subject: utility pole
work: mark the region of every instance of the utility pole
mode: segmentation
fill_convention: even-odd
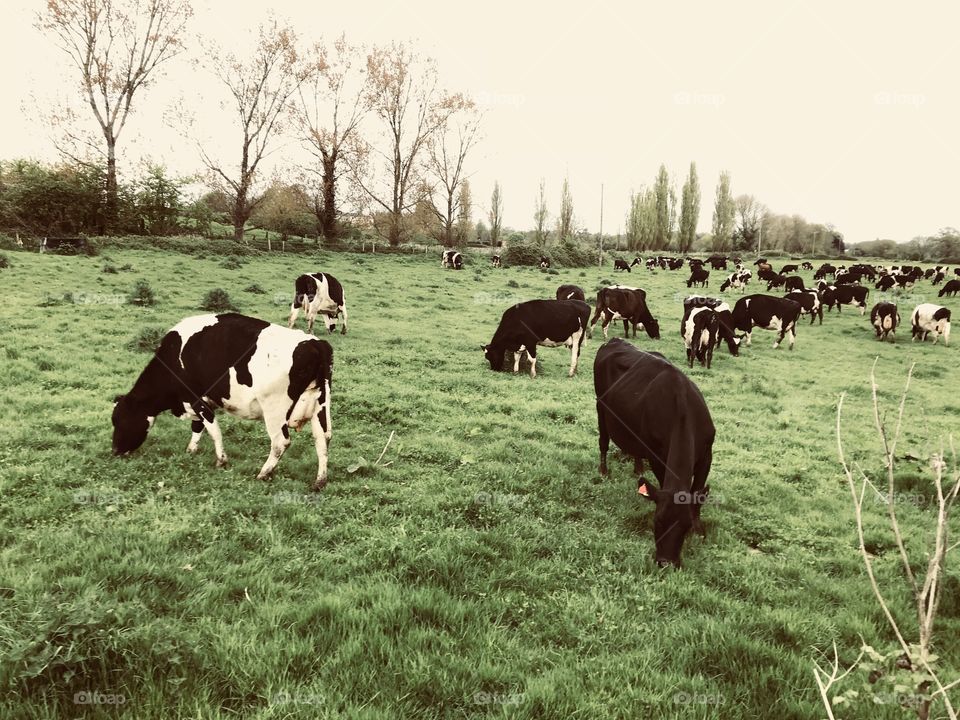
[[[758,259],[760,256],[760,252],[762,233],[763,219],[762,214],[760,218],[760,223],[758,233],[757,247],[756,251]]]
[[[600,214],[600,229],[598,241],[598,268],[602,268],[603,262],[603,215],[604,193],[604,184],[601,183]]]

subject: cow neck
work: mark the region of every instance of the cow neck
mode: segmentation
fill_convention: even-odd
[[[164,362],[155,355],[140,375],[128,395],[129,399],[138,405],[142,406],[148,415],[156,415],[165,410],[174,408],[176,404],[176,395],[172,384],[181,382],[166,366]]]

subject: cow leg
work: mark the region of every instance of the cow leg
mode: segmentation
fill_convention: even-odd
[[[751,330],[746,332],[745,335],[747,341],[746,343],[748,347],[751,345],[752,337],[752,328]]]
[[[192,434],[190,442],[187,447],[187,452],[194,455],[198,449],[198,444],[202,436],[204,428],[203,420],[197,419],[191,422],[191,426]]]
[[[788,349],[792,351],[794,347],[796,336],[795,328],[796,330],[795,324],[791,324],[788,331],[789,333],[789,342]]]
[[[866,310],[865,309],[865,304],[861,305],[860,306],[860,311],[861,317],[864,316]]]
[[[569,377],[573,377],[577,368],[580,350],[580,347],[584,333],[582,329],[576,332],[572,337],[571,358],[571,363],[569,373]]]
[[[623,320],[624,333],[624,337],[629,337],[629,322],[625,317]]]
[[[280,458],[290,444],[289,430],[286,421],[286,408],[277,408],[264,413],[264,420],[267,433],[271,441],[271,450],[268,457],[257,476],[257,480],[264,480],[272,473]]]
[[[328,452],[328,429],[323,428],[319,412],[311,418],[311,428],[313,433],[318,460],[318,471],[316,479],[312,489],[315,491],[320,491],[326,486],[327,482]],[[328,394],[325,401],[329,404],[329,396]]]
[[[534,344],[527,350],[528,358],[530,365],[530,373],[531,379],[536,378],[536,364],[537,360],[536,351],[536,345]]]
[[[313,333],[313,328],[316,317],[316,312],[313,308],[311,303],[311,307],[306,310],[308,323],[307,332],[311,334]]]
[[[326,313],[323,313],[323,322],[326,330],[329,335],[334,332],[336,328],[336,316],[332,316]]]
[[[206,403],[201,401],[193,403],[192,407],[195,414],[199,416],[203,424],[204,429],[207,431],[213,441],[217,458],[216,467],[222,467],[226,465],[228,460],[223,447],[222,434],[213,411]]]
[[[288,328],[292,329],[298,316],[300,309],[295,299],[291,306],[291,310],[288,324]]]
[[[822,325],[823,321],[823,310],[822,303],[818,308],[819,325],[823,326]]]
[[[345,303],[339,307],[341,312],[342,312],[343,318],[341,330],[341,334],[347,334],[347,312],[346,308]]]
[[[702,505],[708,491],[705,484],[712,465],[712,447],[709,447],[694,467],[694,475],[691,490],[692,497],[694,501],[692,507],[692,529],[703,537],[707,534],[700,518]]]
[[[518,350],[514,352],[514,364],[513,373],[516,374],[519,372],[519,367],[522,354],[524,349],[522,345]]]
[[[605,477],[609,475],[607,464],[607,455],[609,447],[609,437],[606,426],[604,411],[601,405],[602,401],[598,398],[597,403],[597,410],[599,437],[600,460],[599,471],[600,475]]]

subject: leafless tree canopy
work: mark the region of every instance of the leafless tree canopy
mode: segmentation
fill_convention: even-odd
[[[451,96],[448,100],[449,114],[445,121],[431,137],[428,144],[428,171],[436,198],[432,203],[440,225],[442,242],[449,247],[454,243],[454,231],[462,208],[461,189],[466,180],[465,163],[468,154],[479,139],[480,116],[471,100],[459,94]]]

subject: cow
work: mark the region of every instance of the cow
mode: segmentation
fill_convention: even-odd
[[[897,283],[893,275],[884,275],[879,278],[875,284],[875,288],[885,292],[891,290]]]
[[[463,265],[463,259],[461,253],[455,250],[443,250],[441,265],[443,268],[461,270]]]
[[[780,278],[781,276],[770,268],[769,265],[759,268],[757,275],[758,279],[764,281],[768,282],[776,278]]]
[[[642,259],[640,256],[636,256],[630,264],[631,268],[642,264]]]
[[[732,312],[732,321],[735,328],[745,333],[748,347],[750,345],[753,327],[758,327],[779,332],[773,347],[778,348],[785,336],[789,334],[789,349],[792,350],[796,340],[796,324],[802,308],[800,304],[793,300],[760,294],[753,294],[737,301]]]
[[[718,255],[712,255],[706,259],[710,263],[713,270],[726,270],[727,268],[728,259],[724,256]]]
[[[751,272],[744,269],[739,269],[727,277],[722,283],[719,291],[724,292],[727,288],[738,289],[744,293],[746,286],[749,282],[752,276]]]
[[[802,278],[798,276],[789,276],[784,279],[784,289],[788,292],[796,290],[803,290],[805,286]]]
[[[812,264],[808,261],[805,261],[801,263],[801,268],[806,271],[810,271],[814,269]]]
[[[821,300],[827,307],[829,311],[835,306],[840,314],[842,305],[852,305],[860,308],[860,313],[862,317],[866,311],[866,301],[869,291],[867,287],[855,285],[841,285],[839,286],[828,286],[829,292],[821,292]]]
[[[766,277],[763,277],[764,273],[762,271],[759,278],[767,280],[767,292],[775,288],[782,287],[785,285],[786,279],[784,276],[775,273]]]
[[[537,346],[554,347],[562,345],[571,348],[570,378],[576,371],[580,352],[590,313],[589,305],[579,300],[541,300],[537,299],[515,304],[504,312],[490,344],[480,346],[493,371],[503,371],[505,354],[508,350],[514,354],[513,373],[518,373],[522,354],[526,352],[530,367],[530,378],[536,378]]]
[[[303,310],[307,318],[307,331],[312,333],[314,322],[318,314],[321,315],[328,333],[333,333],[336,329],[337,317],[342,313],[343,319],[341,334],[347,334],[347,314],[343,287],[335,277],[328,273],[318,272],[299,276],[295,281],[295,290],[287,328],[293,328],[300,310]]]
[[[632,325],[633,337],[636,337],[637,324],[640,324],[651,339],[659,339],[660,335],[658,322],[654,319],[646,304],[646,292],[639,288],[618,285],[600,289],[598,293],[595,309],[595,313],[590,323],[590,330],[603,315],[602,328],[604,337],[607,338],[607,328],[611,321],[622,318],[624,329],[624,337],[628,335],[628,326]]]
[[[709,271],[698,266],[693,268],[690,276],[687,282],[687,287],[689,288],[698,284],[702,287],[705,287],[709,285]]]
[[[681,335],[683,335],[683,325],[690,314],[698,307],[706,307],[712,310],[718,319],[718,329],[715,341],[716,346],[725,341],[732,356],[738,356],[739,340],[736,335],[732,322],[732,314],[730,306],[724,301],[720,299],[697,295],[690,295],[683,300],[684,313],[681,323]]]
[[[954,269],[954,274],[960,277],[960,267]]]
[[[546,269],[550,268],[550,259],[545,256],[541,256],[539,263],[539,269]]]
[[[912,339],[924,341],[931,332],[934,334],[934,345],[942,334],[944,338],[944,344],[949,345],[951,311],[948,308],[930,303],[922,303],[915,308],[911,316],[912,330]]]
[[[556,300],[565,300],[576,299],[585,302],[585,294],[583,289],[576,285],[566,284],[558,287],[556,293]]]
[[[155,354],[127,394],[117,396],[112,416],[113,431],[112,448],[114,456],[127,455],[142,446],[157,415],[165,411],[191,420],[192,436],[186,451],[195,453],[205,428],[213,440],[218,468],[228,463],[215,413],[216,407],[244,419],[263,419],[271,444],[270,454],[257,476],[259,480],[269,476],[290,443],[289,428],[298,429],[307,423],[311,425],[319,466],[313,489],[320,490],[327,484],[328,442],[331,437],[331,381],[334,353],[329,343],[306,333],[234,313],[186,317],[164,335]]]
[[[950,296],[955,297],[960,290],[960,280],[952,279],[945,283],[938,294],[938,297]]]
[[[900,323],[900,316],[895,304],[887,302],[879,302],[871,309],[870,320],[875,329],[876,337],[882,341],[886,339],[888,335],[894,335],[896,328]]]
[[[828,263],[824,263],[817,270],[814,275],[814,280],[819,280],[824,279],[828,274],[835,278],[836,277],[837,269],[832,265]]]
[[[702,268],[704,264],[704,260],[697,258],[687,258],[688,267],[692,270],[696,268]]]
[[[710,491],[706,483],[712,463],[712,450],[716,431],[704,398],[695,384],[661,354],[640,351],[624,340],[616,338],[604,344],[597,353],[594,365],[594,378],[599,434],[600,474],[608,477],[607,457],[610,441],[634,459],[634,468],[639,473],[637,493],[655,502],[653,527],[656,563],[660,567],[679,567],[683,542],[691,529],[703,536],[705,532],[700,519],[701,507]],[[659,485],[655,487],[642,477],[644,461],[648,461]]]
[[[937,271],[933,276],[931,282],[932,285],[937,285],[944,281],[945,277],[945,273],[942,271]]]
[[[765,279],[763,274],[774,275],[778,274],[773,270],[771,263],[765,262],[757,264],[758,270],[758,275],[761,279]]]
[[[683,266],[683,258],[666,258],[666,264],[668,269],[673,270],[680,270]]]
[[[794,264],[788,264],[784,265],[780,272],[781,275],[798,271],[798,265]]]
[[[614,259],[614,271],[618,271],[616,270],[631,272],[631,267],[625,260],[619,259]]]
[[[762,258],[757,258],[753,264],[759,267],[765,264],[769,264],[767,258],[765,257],[760,257]]]
[[[799,289],[793,289],[784,296],[787,299],[795,301],[801,305],[801,314],[810,314],[810,325],[814,324],[815,319],[819,318],[819,324],[822,325],[823,319],[823,305],[820,299],[819,292],[815,289],[801,288]]]
[[[681,323],[680,333],[685,345],[688,363],[689,367],[693,368],[693,362],[695,358],[709,370],[712,362],[713,350],[717,342],[719,331],[719,323],[716,313],[708,306],[691,307],[688,312],[685,302],[685,313]]]
[[[497,268],[502,268],[501,255],[493,255],[491,258],[492,267]]]

